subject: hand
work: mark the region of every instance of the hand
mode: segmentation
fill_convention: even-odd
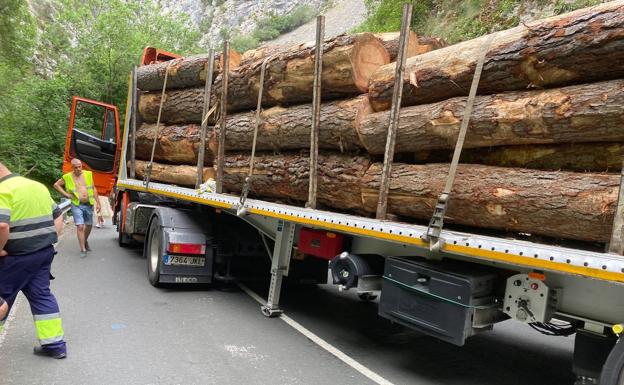
[[[98,203],[96,206],[96,212],[99,213],[100,213],[101,209],[101,207]]]
[[[4,249],[2,250],[0,250],[0,257],[3,257],[8,255],[8,251],[7,253]]]

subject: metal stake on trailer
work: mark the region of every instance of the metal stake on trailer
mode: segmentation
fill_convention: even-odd
[[[225,151],[226,124],[227,114],[228,87],[229,77],[229,41],[224,41],[223,52],[222,51],[223,59],[223,70],[222,91],[221,96],[220,127],[219,134],[217,162],[216,189],[216,193],[222,193],[223,188],[222,185]]]
[[[403,12],[399,44],[399,48],[395,72],[395,80],[390,117],[390,123],[387,135],[385,152],[376,213],[376,218],[383,220],[386,218],[387,208],[387,201],[389,189],[390,177],[396,142],[396,133],[398,125],[403,88],[403,76],[405,69],[407,40],[408,39],[412,13],[412,4],[406,3],[403,8]]]
[[[318,143],[320,115],[321,93],[322,69],[323,46],[325,23],[325,17],[321,15],[317,17],[316,32],[315,61],[315,67],[313,91],[312,126],[311,132],[310,155],[309,190],[307,206],[311,208],[315,209],[317,204],[317,185],[318,163]]]
[[[608,252],[613,254],[622,255],[624,254],[624,180],[624,163],[623,161],[621,173],[618,200],[618,201],[614,218],[611,237],[608,248]]]
[[[209,113],[210,102],[212,87],[212,81],[214,69],[214,50],[210,47],[208,55],[208,66],[206,75],[204,101],[200,134],[201,141],[198,155],[196,187],[198,189],[203,182],[203,173],[205,153],[207,124]]]
[[[132,74],[132,80],[130,104],[129,112],[131,117],[130,124],[131,129],[130,156],[131,160],[130,169],[130,178],[134,179],[136,175],[136,167],[135,163],[136,159],[136,113],[138,96],[137,95],[137,67],[133,65]]]

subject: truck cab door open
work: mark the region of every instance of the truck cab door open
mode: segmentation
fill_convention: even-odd
[[[118,112],[115,106],[87,99],[73,96],[71,112],[64,157],[63,169],[64,173],[71,171],[71,160],[76,157],[82,161],[86,169],[93,172],[95,185],[101,195],[109,195],[114,185],[120,156],[120,134]]]

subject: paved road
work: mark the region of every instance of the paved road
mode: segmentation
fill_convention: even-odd
[[[66,234],[59,247],[59,254],[55,262],[53,289],[60,302],[69,349],[69,357],[62,361],[33,356],[31,351],[35,341],[32,320],[26,300],[21,296],[8,323],[6,336],[0,335],[0,384],[368,384],[373,382],[323,349],[279,319],[267,319],[260,315],[257,303],[241,291],[153,289],[146,280],[145,261],[137,250],[118,249],[111,226],[107,229],[95,230],[92,245],[95,250],[85,260],[79,259],[73,234]],[[322,286],[315,289],[285,291],[283,304],[289,316],[391,383],[398,384],[551,384],[573,384],[569,372],[573,339],[546,338],[516,324],[503,324],[494,332],[475,337],[463,348],[458,348],[401,328],[376,317],[375,303],[361,303],[350,293],[337,293],[333,287]]]

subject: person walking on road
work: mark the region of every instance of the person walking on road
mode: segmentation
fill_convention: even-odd
[[[72,172],[67,173],[61,178],[54,183],[54,189],[72,201],[71,210],[77,230],[77,236],[80,248],[80,257],[83,258],[87,256],[87,252],[91,250],[88,241],[89,236],[91,232],[93,223],[93,207],[95,206],[96,212],[100,213],[100,208],[99,197],[93,181],[93,175],[91,171],[83,171],[82,167],[82,162],[78,159],[71,160]]]
[[[55,252],[53,245],[58,240],[57,229],[62,218],[61,212],[54,203],[46,187],[42,184],[11,173],[5,165],[0,162],[0,295],[6,302],[8,314],[20,290],[24,294],[30,304],[40,345],[34,348],[34,354],[58,358],[65,358],[67,354],[59,308],[56,299],[50,290],[50,268]],[[0,333],[3,329],[7,314],[0,316]],[[4,305],[0,305],[0,311]]]

